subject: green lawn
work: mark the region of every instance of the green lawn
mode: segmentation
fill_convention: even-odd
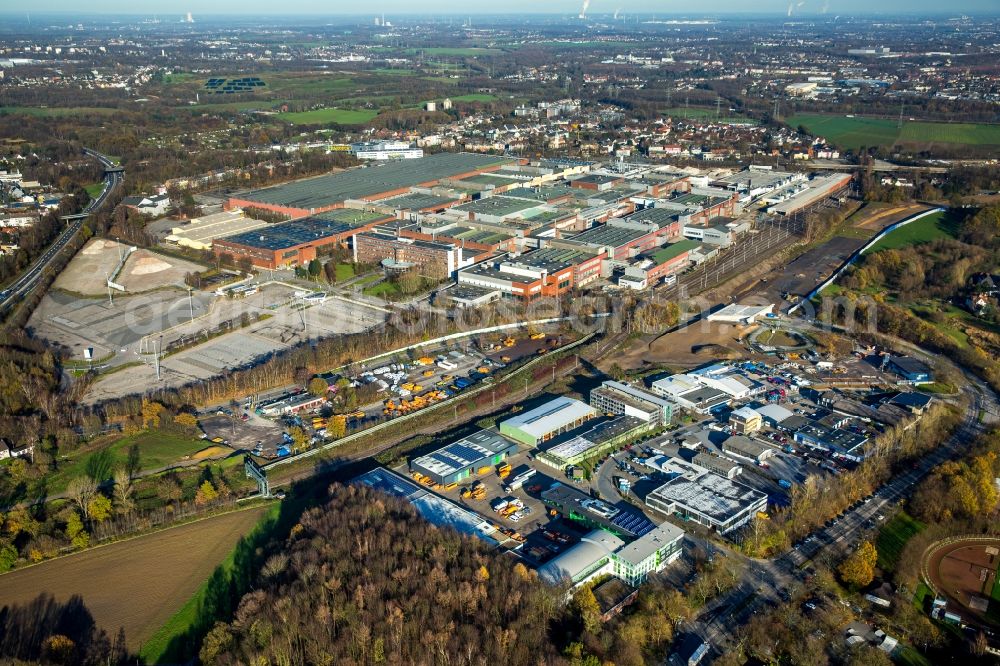
[[[369,109],[361,110],[351,110],[331,108],[326,108],[302,112],[294,112],[279,114],[279,118],[296,125],[313,124],[327,124],[334,123],[346,125],[361,124],[366,123],[378,115],[378,111]]]
[[[900,129],[898,119],[859,117],[849,117],[845,115],[807,114],[792,115],[784,120],[793,129],[803,125],[811,134],[821,136],[842,147],[856,150],[862,146],[889,146],[899,143],[915,144],[944,143],[964,145],[1000,145],[1000,125],[987,124],[914,121],[905,121]]]
[[[88,194],[92,199],[96,199],[102,192],[104,187],[104,182],[91,184],[84,186],[84,188]]]
[[[498,99],[495,95],[480,93],[476,93],[472,94],[468,94],[449,98],[453,101],[462,102],[489,102]]]
[[[352,278],[356,275],[354,265],[349,263],[338,263],[336,266],[336,280],[339,282]]]
[[[365,295],[387,298],[397,296],[401,293],[397,285],[390,281],[387,280],[371,286],[365,287],[362,291]]]
[[[429,47],[431,48],[409,49],[406,52],[412,55],[419,53],[429,55],[433,55],[457,57],[471,57],[481,55],[497,55],[503,53],[502,49],[497,49],[473,47],[464,48],[460,47]]]
[[[125,461],[131,444],[138,444],[140,453],[140,466],[142,470],[149,470],[168,466],[210,445],[207,441],[159,431],[149,431],[118,439],[106,447],[97,451],[78,452],[70,453],[67,460],[60,460],[58,469],[47,477],[49,492],[57,492],[65,489],[71,479],[87,474],[101,481],[109,480],[115,466]]]
[[[886,249],[897,249],[935,240],[939,238],[950,237],[954,238],[957,234],[959,225],[955,217],[945,212],[927,216],[889,233],[866,252],[876,252]]]
[[[908,541],[926,527],[924,524],[914,519],[905,512],[901,511],[882,527],[876,540],[876,548],[878,552],[877,566],[884,571],[893,571],[897,565],[903,549]]]

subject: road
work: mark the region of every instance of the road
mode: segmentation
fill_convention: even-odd
[[[107,200],[110,195],[124,180],[124,172],[115,171],[106,173],[104,179],[104,188],[99,196],[90,202],[79,215],[70,221],[66,228],[36,261],[6,289],[0,293],[0,311],[5,309],[30,292],[36,287],[45,271],[56,257],[77,234],[89,214],[99,209]],[[85,147],[84,152],[102,163],[107,170],[116,166],[110,158]]]
[[[811,534],[780,556],[770,561],[752,560],[740,583],[730,591],[709,603],[698,617],[684,629],[696,634],[712,646],[714,656],[720,655],[729,647],[737,629],[765,607],[778,605],[787,598],[788,590],[805,580],[805,569],[808,562],[822,555],[836,555],[848,551],[865,533],[864,525],[911,493],[914,487],[938,465],[946,460],[957,457],[982,434],[1000,411],[1000,405],[995,394],[985,383],[969,375],[969,384],[963,389],[969,399],[963,421],[951,436],[931,453],[921,458],[914,467],[900,474],[842,514]],[[980,421],[982,414],[986,423]]]

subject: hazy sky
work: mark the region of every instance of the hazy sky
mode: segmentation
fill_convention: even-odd
[[[439,0],[372,0],[360,3],[337,0],[174,0],[91,0],[83,4],[78,0],[34,0],[17,8],[34,12],[57,11],[78,12],[85,8],[88,12],[133,14],[146,13],[161,15],[191,11],[195,14],[234,13],[251,13],[372,14],[380,12],[393,13],[520,13],[525,12],[574,13],[579,11],[582,0]],[[892,13],[923,13],[946,14],[973,13],[1000,14],[1000,0],[864,0],[808,0],[795,12],[803,14],[816,14],[827,3],[829,14]],[[699,0],[591,0],[591,13],[610,13],[619,8],[624,12],[655,12],[700,15],[728,12],[786,13],[789,0]],[[0,11],[15,12],[14,5]]]

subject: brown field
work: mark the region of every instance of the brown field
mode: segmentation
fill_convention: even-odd
[[[117,280],[121,284],[130,292],[141,292],[168,286],[183,286],[184,275],[189,272],[197,272],[205,268],[197,264],[143,249],[139,249],[129,256]]]
[[[0,576],[0,606],[30,601],[42,592],[52,593],[58,600],[65,600],[75,593],[81,595],[97,624],[112,636],[123,626],[130,649],[136,649],[153,635],[198,589],[233,548],[239,539],[253,528],[265,511],[264,506],[246,510],[229,513],[132,539],[99,547]]]
[[[991,598],[1000,562],[1000,556],[997,552],[1000,547],[1000,538],[970,538],[939,546],[933,546],[925,555],[925,569],[934,587],[946,597],[962,606],[964,616],[972,615],[981,620],[986,620],[986,613],[975,608],[975,599],[988,602]]]
[[[120,253],[124,251],[126,246],[115,241],[93,238],[78,252],[53,283],[55,288],[86,295],[107,295],[106,276],[118,265]]]

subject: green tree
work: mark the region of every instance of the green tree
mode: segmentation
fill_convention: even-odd
[[[3,542],[0,545],[0,572],[5,572],[11,570],[17,562],[18,557],[18,553],[15,547],[11,544],[7,542]]]
[[[89,514],[92,520],[99,522],[106,520],[112,515],[112,503],[110,499],[101,493],[97,493],[89,502]]]
[[[89,544],[89,535],[84,529],[84,525],[79,514],[75,511],[71,511],[67,517],[66,524],[66,534],[70,541],[73,547],[79,550],[86,548]]]
[[[574,608],[582,623],[585,632],[596,633],[600,626],[601,622],[601,614],[599,605],[591,588],[587,585],[574,595]]]
[[[199,487],[196,493],[195,502],[199,506],[207,504],[218,498],[218,492],[215,487],[207,478]]]
[[[328,389],[328,383],[320,377],[313,377],[308,384],[308,389],[311,394],[318,397],[325,395]]]
[[[322,265],[318,259],[314,259],[309,262],[308,267],[308,273],[311,278],[315,279],[319,276],[322,271]]]

